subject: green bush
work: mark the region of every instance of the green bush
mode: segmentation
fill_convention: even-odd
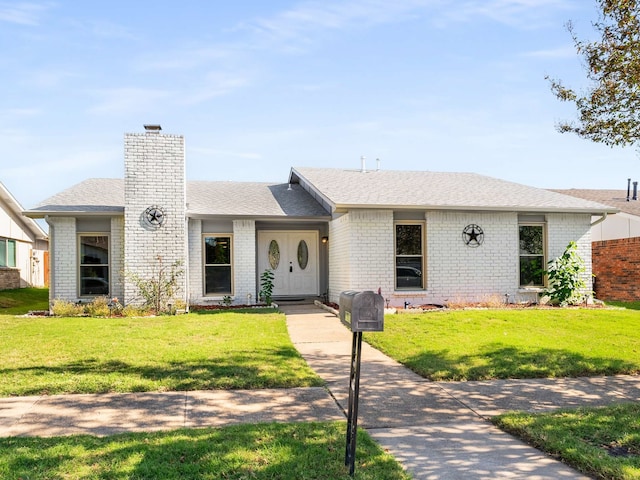
[[[549,286],[545,291],[545,295],[549,296],[552,303],[556,303],[562,306],[572,305],[580,303],[586,298],[586,283],[583,277],[585,270],[584,262],[577,252],[577,244],[572,241],[566,248],[563,254],[559,257],[548,262],[548,270],[544,273],[548,276]]]
[[[109,306],[110,300],[106,297],[102,296],[94,298],[92,302],[88,303],[85,307],[85,310],[88,315],[92,317],[106,317],[111,316],[111,310]]]

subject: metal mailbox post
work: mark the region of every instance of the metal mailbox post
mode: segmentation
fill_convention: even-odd
[[[355,469],[355,461],[357,430],[357,423],[360,373],[362,342],[362,331],[370,332],[383,331],[384,325],[384,301],[382,296],[371,291],[346,291],[341,293],[339,303],[340,320],[353,332],[348,410],[345,461],[345,465],[349,466],[349,472],[352,477]]]

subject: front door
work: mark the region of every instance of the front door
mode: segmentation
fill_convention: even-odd
[[[273,296],[311,295],[318,296],[318,231],[258,231],[258,275],[262,274],[267,268],[274,272],[274,285]]]

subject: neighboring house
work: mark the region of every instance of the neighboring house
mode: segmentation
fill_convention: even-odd
[[[47,282],[47,270],[48,260],[47,256],[48,244],[48,237],[41,227],[32,219],[22,215],[23,208],[1,182],[0,184],[0,290],[20,288],[30,286],[43,287]]]
[[[593,202],[475,174],[312,168],[292,168],[287,182],[279,184],[238,182],[185,181],[184,137],[159,133],[159,126],[146,126],[146,133],[125,134],[125,179],[90,179],[64,191],[25,213],[32,218],[47,218],[51,241],[51,298],[82,300],[98,295],[116,296],[127,303],[136,301],[136,286],[125,280],[126,272],[149,278],[158,273],[160,256],[164,267],[180,261],[185,273],[180,282],[184,297],[191,305],[219,301],[230,295],[237,304],[254,303],[260,288],[260,276],[267,268],[275,272],[274,298],[322,297],[336,303],[344,290],[379,290],[390,305],[480,301],[489,297],[519,301],[535,299],[545,280],[541,270],[549,259],[560,255],[571,240],[576,242],[587,263],[586,281],[591,288],[591,217],[615,213],[616,209]]]
[[[560,190],[553,190],[561,193],[611,206],[620,210],[616,215],[607,217],[592,227],[592,254],[593,272],[595,276],[594,289],[597,298],[604,300],[631,301],[640,301],[640,202],[638,198],[637,189],[635,185],[633,191],[629,188],[625,190],[576,189]]]

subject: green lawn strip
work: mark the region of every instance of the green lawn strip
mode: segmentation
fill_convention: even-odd
[[[0,316],[0,396],[51,394],[192,390],[211,389],[239,389],[299,387],[323,385],[322,381],[308,366],[291,343],[283,314],[269,309],[269,313],[249,313],[229,312],[136,318],[73,318]]]
[[[570,465],[593,478],[616,480],[640,479],[640,403],[594,408],[581,408],[573,410],[564,410],[546,414],[510,413],[496,417],[492,420],[497,426]]]
[[[425,377],[434,380],[473,380],[523,378],[569,377],[640,373],[640,311],[616,309],[500,309],[494,310],[472,310],[386,315],[384,332],[365,334],[366,341]]]
[[[22,437],[0,438],[0,478],[7,480],[27,479],[31,480],[61,478],[68,479],[181,479],[262,479],[299,480],[303,479],[334,480],[354,478],[364,480],[406,480],[410,478],[393,458],[387,454],[362,430],[358,431],[355,477],[350,477],[344,463],[346,422],[331,423],[267,424],[233,426],[213,429],[187,429],[168,432],[126,434],[107,437],[77,436],[49,438],[28,438]]]
[[[49,290],[44,288],[20,288],[22,289],[6,290],[0,291],[0,315],[22,315],[32,311],[38,310],[43,311],[49,309],[49,299],[48,301]]]

